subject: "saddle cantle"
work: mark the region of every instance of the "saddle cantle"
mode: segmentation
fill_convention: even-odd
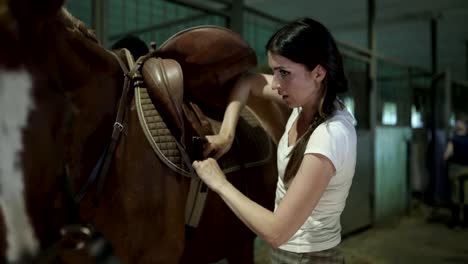
[[[228,29],[216,26],[200,26],[187,29],[180,32],[171,37],[161,45],[158,49],[153,52],[153,57],[166,58],[173,59],[179,63],[182,69],[184,77],[184,101],[188,101],[196,103],[204,112],[207,116],[217,120],[222,120],[227,103],[231,88],[237,77],[251,69],[257,65],[257,61],[255,52],[241,36],[234,32]]]

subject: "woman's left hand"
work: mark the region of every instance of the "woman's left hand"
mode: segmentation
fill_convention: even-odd
[[[205,137],[207,141],[203,154],[204,158],[208,158],[210,156],[217,160],[223,155],[227,152],[228,152],[231,147],[233,141],[233,137],[226,136],[221,134],[216,134],[218,135],[208,135]]]
[[[216,192],[217,192],[221,189],[223,185],[227,183],[227,180],[223,172],[219,166],[216,160],[212,158],[207,159],[202,161],[194,161],[192,165],[195,170],[200,178],[207,184],[209,188]]]

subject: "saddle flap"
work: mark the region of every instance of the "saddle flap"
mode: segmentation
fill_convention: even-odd
[[[184,125],[182,108],[184,92],[183,91],[183,76],[182,69],[177,61],[170,59],[152,58],[146,60],[143,65],[141,70],[143,79],[147,87],[148,94],[155,105],[157,105],[160,112],[167,124],[169,129],[175,137],[179,140],[183,138],[184,130]]]

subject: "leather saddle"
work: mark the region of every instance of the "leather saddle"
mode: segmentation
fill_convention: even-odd
[[[255,66],[257,62],[254,50],[236,33],[226,28],[214,26],[200,26],[181,31],[167,40],[157,49],[137,61],[141,65],[140,72],[144,82],[145,90],[165,124],[175,139],[185,147],[188,142],[184,142],[186,130],[184,123],[190,125],[201,136],[216,133],[216,129],[212,129],[213,122],[222,120],[232,86],[239,76]],[[144,107],[152,107],[148,105]]]
[[[257,62],[254,50],[237,33],[225,28],[214,26],[201,26],[184,30],[176,34],[163,43],[160,47],[148,55],[142,67],[142,76],[147,87],[148,93],[153,102],[160,108],[160,112],[174,136],[182,141],[185,131],[183,113],[183,102],[192,102],[199,106],[207,116],[216,120],[222,120],[232,85],[239,76],[256,66]]]

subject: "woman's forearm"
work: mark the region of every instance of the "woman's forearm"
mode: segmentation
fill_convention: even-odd
[[[281,235],[281,233],[276,226],[274,213],[254,202],[239,191],[230,183],[226,182],[217,192],[224,201],[242,222],[250,228],[255,233],[274,248],[278,247],[285,242],[288,238]]]
[[[241,112],[245,106],[248,99],[250,93],[251,85],[248,80],[248,76],[244,75],[236,82],[230,94],[228,102],[229,102],[225,112],[219,134],[224,136],[232,141],[234,137],[237,124],[239,117]]]

